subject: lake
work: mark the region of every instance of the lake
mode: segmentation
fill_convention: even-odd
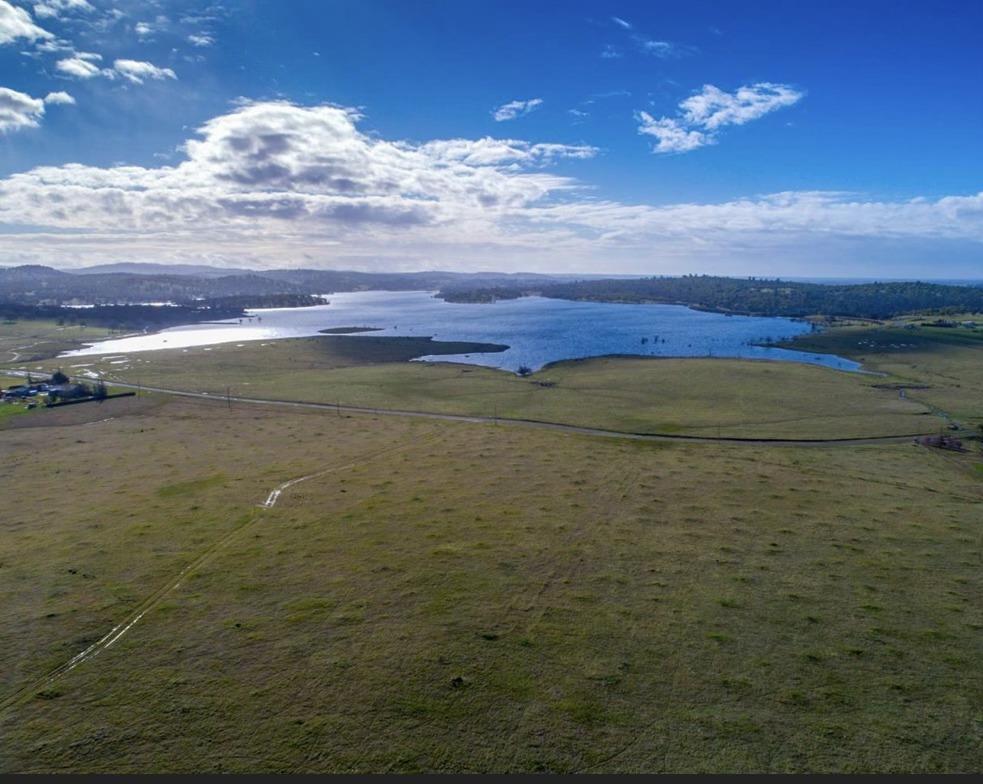
[[[846,371],[859,370],[859,363],[832,355],[821,355],[755,344],[787,339],[811,330],[809,323],[783,318],[735,316],[704,312],[678,305],[593,303],[531,297],[486,304],[447,303],[424,291],[399,292],[373,291],[330,295],[330,304],[306,308],[253,310],[246,319],[173,328],[152,334],[103,341],[67,355],[122,354],[143,351],[318,335],[320,330],[341,327],[375,327],[374,336],[431,336],[435,339],[505,344],[510,348],[504,352],[422,357],[422,361],[460,362],[515,371],[524,365],[534,370],[555,361],[619,354],[660,357],[734,357],[809,363]]]

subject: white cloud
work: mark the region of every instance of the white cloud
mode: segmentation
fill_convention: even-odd
[[[44,101],[8,88],[0,87],[0,133],[7,133],[26,128],[37,127],[44,113]]]
[[[142,41],[156,33],[167,31],[171,24],[171,20],[165,15],[160,14],[156,16],[152,22],[144,21],[138,21],[134,26],[134,31]]]
[[[59,38],[51,38],[35,44],[33,56],[37,53],[49,54],[67,52],[73,52],[74,48],[69,41]]]
[[[637,118],[640,122],[639,133],[654,136],[658,141],[654,151],[661,153],[675,153],[691,151],[714,141],[701,131],[684,128],[677,120],[669,118],[655,118],[643,111],[637,114]]]
[[[9,43],[19,39],[25,39],[29,41],[45,40],[54,38],[53,34],[35,24],[29,12],[22,8],[13,5],[5,0],[0,0],[0,45]]]
[[[622,18],[615,16],[610,17],[614,23],[624,29],[632,29],[632,24]]]
[[[717,244],[721,238],[784,236],[800,241],[806,237],[820,238],[831,235],[876,238],[924,237],[938,239],[957,239],[983,243],[983,192],[967,196],[949,196],[934,200],[919,198],[894,202],[865,199],[856,194],[841,192],[783,192],[713,204],[679,204],[662,206],[626,205],[614,202],[573,203],[537,209],[540,219],[572,221],[599,231],[640,239],[696,238]]]
[[[72,105],[76,104],[74,97],[64,91],[50,92],[44,99],[44,103],[48,105]]]
[[[739,88],[733,93],[727,93],[712,85],[705,85],[701,92],[682,101],[680,107],[687,122],[712,131],[726,125],[742,125],[776,110],[796,104],[805,94],[787,85],[770,83],[757,83]]]
[[[841,249],[843,242],[861,243],[864,248],[884,248],[886,243],[970,243],[977,253],[983,246],[983,194],[887,201],[845,193],[788,192],[705,204],[647,205],[601,200],[579,182],[544,169],[553,161],[587,159],[597,154],[595,147],[492,138],[434,140],[423,143],[387,140],[361,130],[358,111],[335,106],[303,107],[284,102],[247,103],[204,124],[183,147],[185,159],[175,165],[98,167],[75,164],[37,168],[0,179],[0,227],[7,261],[67,264],[126,257],[276,265],[301,264],[387,268],[413,267],[581,269],[593,271],[647,271],[672,261],[677,272],[683,259],[718,260],[737,253],[760,259],[796,252]],[[41,100],[5,91],[12,107],[4,117],[22,127],[36,125],[44,111]],[[16,232],[3,233],[3,225],[18,227]]]
[[[57,70],[67,75],[83,79],[88,79],[100,75],[107,75],[105,71],[95,64],[103,58],[97,53],[77,52],[70,57],[57,61],[55,66]]]
[[[569,145],[542,143],[532,144],[526,141],[486,137],[478,140],[457,139],[432,141],[420,146],[421,151],[438,163],[458,162],[470,166],[495,166],[507,164],[534,165],[548,164],[559,158],[569,158],[584,159],[594,157],[598,152],[597,148],[584,145]]]
[[[508,103],[504,104],[493,111],[492,115],[495,120],[499,122],[512,120],[528,114],[538,108],[544,102],[540,97],[528,100],[515,100]]]
[[[480,215],[527,204],[551,193],[574,187],[572,181],[546,173],[525,171],[530,167],[539,168],[558,158],[587,158],[597,153],[593,147],[530,143],[516,140],[439,140],[420,145],[375,140],[357,130],[357,112],[333,106],[301,107],[281,102],[248,104],[206,123],[200,130],[201,138],[189,140],[184,148],[189,159],[178,166],[153,169],[137,167],[96,168],[72,164],[60,167],[44,167],[0,181],[0,220],[9,220],[38,196],[46,200],[43,209],[33,209],[33,223],[41,213],[52,226],[98,229],[210,226],[283,219],[329,225],[366,225],[399,226],[436,224],[465,212]]]
[[[169,68],[160,68],[148,62],[125,59],[118,59],[114,61],[113,68],[123,78],[135,84],[141,84],[147,79],[160,80],[177,78],[175,72]]]
[[[87,0],[43,0],[43,2],[34,3],[34,14],[40,18],[61,18],[63,15],[77,13],[90,13],[96,10]]]
[[[82,79],[88,79],[98,76],[110,79],[122,78],[133,84],[143,84],[146,79],[161,80],[178,78],[172,69],[158,67],[149,62],[124,59],[115,60],[111,68],[104,68],[95,64],[103,59],[100,54],[84,52],[75,52],[71,57],[58,60],[55,68],[66,75]]]
[[[619,59],[623,57],[623,53],[618,47],[611,45],[606,45],[601,54],[602,59]]]
[[[45,113],[45,105],[74,104],[74,98],[65,92],[56,92],[50,93],[43,99],[33,97],[27,94],[0,86],[0,135],[19,130],[38,127]]]
[[[680,58],[698,51],[692,47],[668,41],[648,39],[637,36],[635,38],[636,42],[643,53],[663,59],[673,59]]]
[[[207,47],[214,44],[214,38],[208,34],[203,33],[199,34],[190,34],[187,39],[193,46],[200,47]],[[314,56],[320,56],[315,51]]]
[[[733,93],[727,93],[712,85],[704,85],[701,91],[680,102],[677,118],[662,117],[657,119],[643,111],[638,112],[639,133],[655,137],[659,141],[653,150],[658,153],[681,153],[716,143],[717,132],[727,125],[742,125],[779,109],[793,105],[803,98],[806,94],[787,85],[763,82],[740,87]]]

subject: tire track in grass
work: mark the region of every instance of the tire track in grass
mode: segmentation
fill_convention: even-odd
[[[263,512],[273,508],[286,490],[302,482],[351,469],[381,457],[432,442],[436,436],[411,443],[376,451],[340,466],[334,466],[280,483],[270,491],[265,500],[245,516],[244,521],[232,531],[219,539],[192,561],[183,567],[178,574],[145,599],[122,620],[96,641],[68,660],[34,681],[15,690],[12,694],[0,701],[0,711],[10,708],[28,699],[80,665],[113,646],[118,641],[167,595],[180,588],[186,578],[203,567],[217,555],[263,519]]]

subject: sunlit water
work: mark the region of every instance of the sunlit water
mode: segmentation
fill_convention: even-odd
[[[123,354],[142,351],[311,336],[331,327],[375,327],[381,330],[365,334],[380,336],[432,336],[435,340],[493,343],[510,346],[503,352],[421,357],[425,361],[446,361],[476,364],[515,371],[524,366],[536,370],[549,363],[564,360],[616,354],[667,357],[735,357],[803,362],[844,370],[859,370],[859,363],[838,357],[757,345],[763,342],[787,339],[811,330],[808,323],[782,318],[731,316],[694,310],[683,306],[650,304],[634,305],[569,301],[535,297],[484,304],[454,304],[435,298],[432,292],[371,292],[330,294],[330,305],[305,308],[253,310],[248,319],[173,328],[156,333],[99,342],[68,355]]]

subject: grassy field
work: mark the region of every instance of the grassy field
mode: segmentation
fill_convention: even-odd
[[[226,543],[111,647],[0,714],[0,770],[11,771],[978,771],[983,765],[979,707],[983,702],[983,546],[979,517],[983,480],[972,459],[908,446],[809,448],[640,443],[511,428],[215,405],[148,396],[45,412],[63,419],[46,427],[0,430],[4,511],[0,521],[0,700],[95,640],[201,553]],[[329,467],[340,469],[289,488],[272,511],[255,508],[276,483]]]
[[[80,357],[59,362],[70,373],[97,370],[108,377],[146,385],[263,397],[460,414],[524,418],[628,431],[772,438],[827,438],[920,433],[936,431],[941,421],[915,400],[901,400],[896,389],[877,388],[884,378],[837,372],[809,365],[732,360],[603,358],[556,364],[525,379],[502,371],[466,365],[405,362],[406,356],[420,348],[405,347],[384,337],[321,337],[139,353],[120,358]]]
[[[26,406],[0,403],[0,428],[2,428],[7,421],[14,417],[27,413],[28,413]]]
[[[24,403],[5,403],[0,400],[0,428],[4,427],[12,418],[24,414],[29,413]],[[11,386],[19,385],[24,383],[23,379],[18,377],[5,375],[0,371],[0,389],[6,389]]]
[[[911,386],[909,397],[915,398],[971,424],[983,424],[983,329],[945,328],[921,326],[911,329],[878,325],[847,327],[807,335],[788,345],[805,350],[833,353],[858,359],[871,369],[887,373],[897,382]]]

